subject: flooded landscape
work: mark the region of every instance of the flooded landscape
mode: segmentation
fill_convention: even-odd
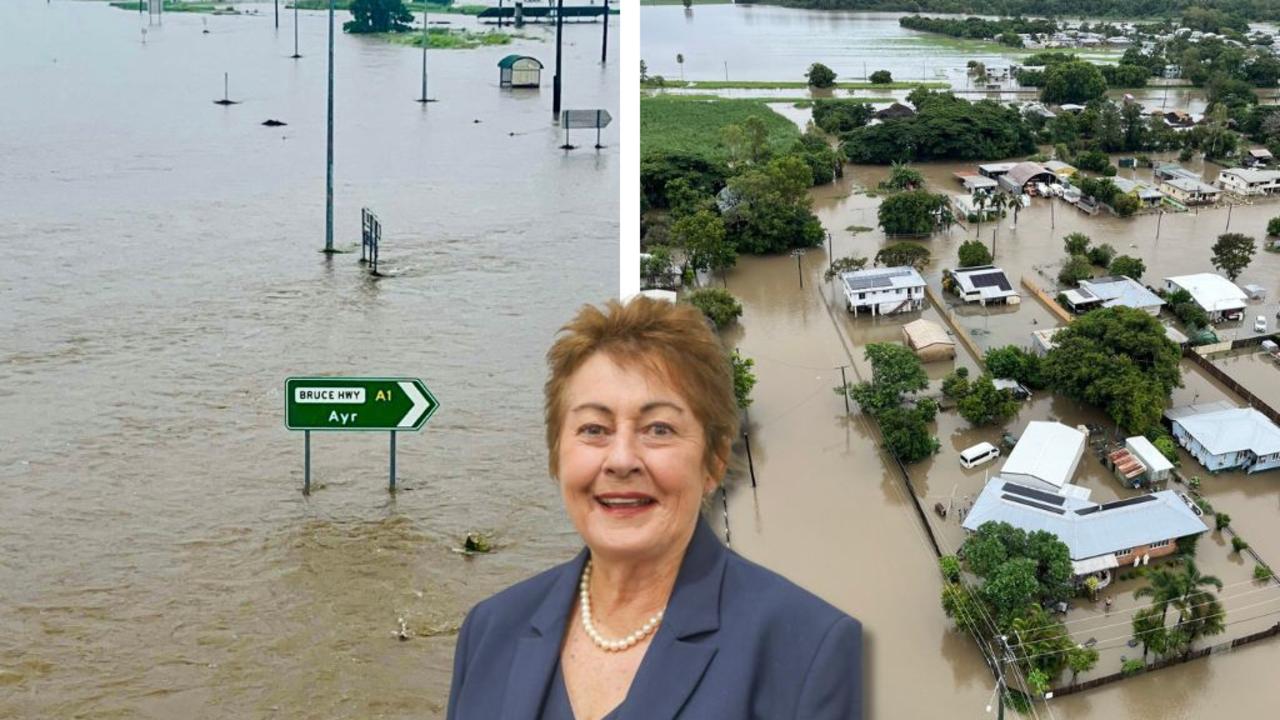
[[[1061,200],[1033,197],[1030,206],[997,222],[963,223],[918,240],[932,252],[921,274],[946,307],[927,303],[922,311],[874,318],[847,313],[839,283],[822,279],[830,260],[853,255],[871,258],[891,240],[878,228],[879,184],[890,175],[890,167],[845,165],[843,178],[810,190],[813,212],[832,237],[800,258],[802,288],[795,257],[741,256],[727,276],[726,287],[743,305],[743,314],[724,336],[754,363],[758,379],[749,413],[755,484],[743,473],[727,489],[727,524],[734,549],[779,571],[862,620],[867,629],[868,717],[989,717],[996,681],[974,641],[943,614],[935,549],[909,495],[918,496],[941,553],[953,553],[964,539],[961,513],[935,514],[934,504],[967,509],[1001,461],[965,471],[959,464],[960,451],[980,441],[998,443],[1003,433],[1019,436],[1033,419],[1095,425],[1111,435],[1117,426],[1102,410],[1039,390],[1005,423],[976,429],[954,411],[941,411],[929,428],[942,444],[938,455],[906,467],[908,486],[871,420],[854,405],[850,414],[836,391],[845,365],[849,383],[871,379],[866,344],[902,341],[902,325],[921,317],[946,326],[946,311],[982,351],[1011,344],[1029,348],[1032,331],[1060,326],[1060,320],[1020,282],[1024,277],[1054,295],[1067,233],[1079,232],[1146,262],[1145,285],[1158,286],[1166,276],[1213,271],[1210,246],[1227,229],[1262,239],[1280,204],[1273,199],[1125,218],[1085,214]],[[794,80],[817,60],[856,80],[863,62],[906,79],[942,80],[963,89],[965,61],[1016,62],[1013,53],[948,51],[948,39],[899,29],[896,13],[819,12],[766,7],[696,6],[691,14],[670,6],[642,8],[642,53],[651,75],[680,78],[674,54],[683,53],[685,79],[724,80],[724,62],[734,80]],[[1273,715],[1280,689],[1259,681],[1280,658],[1280,642],[1272,639],[1036,704],[1036,718],[1253,718]],[[1273,568],[1280,560],[1280,492],[1276,472],[1211,474],[1180,447],[1181,474],[1199,479],[1203,498],[1231,517],[1231,529]],[[1222,579],[1227,629],[1204,646],[1271,628],[1280,612],[1280,584],[1254,580],[1254,558],[1233,550],[1231,533],[1213,530],[1212,515],[1195,557],[1202,572]],[[1122,660],[1143,656],[1131,642],[1133,613],[1150,601],[1132,596],[1146,581],[1123,572],[1096,600],[1074,599],[1064,621],[1073,641],[1098,649],[1099,663],[1079,681],[1119,672]],[[1018,306],[967,305],[942,289],[942,270],[954,267],[960,243],[980,238],[1023,298]],[[1253,317],[1264,314],[1273,330],[1280,307],[1280,254],[1259,249],[1236,283],[1260,285],[1267,297],[1249,301],[1242,320],[1215,328],[1223,341],[1253,337]],[[1254,349],[1212,356],[1211,362],[1268,403],[1280,403],[1280,366]],[[1182,381],[1168,405],[1245,401],[1189,359],[1181,360]],[[1073,480],[1100,503],[1133,496],[1088,446]],[[808,91],[800,89],[714,91],[721,97],[779,98],[768,107],[804,128],[811,114],[792,102]],[[913,163],[932,192],[959,194],[956,172],[975,173],[977,162]],[[942,378],[958,366],[979,373],[978,359],[958,342],[955,359],[926,363],[930,395],[939,397]],[[1204,94],[1191,88],[1168,91],[1169,103],[1203,108]],[[1221,167],[1198,159],[1181,164],[1211,182]],[[1121,168],[1118,176],[1150,183],[1151,169]],[[1147,88],[1137,100],[1160,107],[1162,90]],[[1153,162],[1176,161],[1175,153],[1151,153]]]
[[[420,106],[421,50],[339,32],[336,38],[335,245],[346,253],[324,256],[326,13],[300,12],[300,59],[293,60],[292,10],[274,30],[268,3],[254,17],[166,13],[162,25],[103,3],[21,0],[0,4],[0,158],[0,242],[6,251],[0,291],[0,643],[0,718],[443,718],[457,627],[473,603],[576,552],[580,545],[546,471],[542,416],[543,355],[556,329],[582,304],[617,294],[618,124],[603,131],[603,145],[563,151],[564,131],[551,123],[552,29],[531,24],[509,45],[429,53],[431,104]],[[283,427],[284,378],[322,374],[419,377],[443,406],[421,433],[403,433],[398,444],[398,494],[388,495],[387,434],[318,433],[311,444],[312,495],[303,497],[303,437]],[[613,17],[607,65],[600,65],[600,24],[565,25],[564,107],[618,109],[617,16]],[[500,90],[498,60],[511,53],[533,54],[546,64],[539,90]],[[381,279],[359,265],[361,207],[382,219]],[[472,530],[492,536],[497,552],[475,559],[452,552]],[[225,72],[236,106],[219,107]],[[432,17],[479,30],[475,17]]]

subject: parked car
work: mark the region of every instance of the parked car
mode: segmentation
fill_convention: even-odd
[[[1266,317],[1262,315],[1257,315],[1254,325],[1254,332],[1263,333],[1267,332],[1267,321]]]

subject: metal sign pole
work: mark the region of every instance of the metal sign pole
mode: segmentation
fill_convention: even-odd
[[[604,0],[603,28],[602,37],[601,64],[605,64],[607,52],[609,17],[609,0]]]
[[[390,465],[389,492],[394,493],[396,489],[396,431],[390,431]]]
[[[553,86],[553,121],[559,119],[560,114],[562,86],[561,71],[562,49],[562,20],[563,0],[557,0],[556,21],[556,65]],[[565,144],[568,145],[568,139]]]
[[[304,495],[309,495],[310,491],[310,470],[311,466],[310,457],[310,430],[304,431]]]
[[[329,7],[328,64],[327,136],[326,193],[326,226],[325,253],[334,253],[333,242],[333,148],[334,80],[334,36],[335,0],[330,0]]]
[[[302,57],[299,52],[298,29],[298,1],[294,0],[294,29],[295,51],[291,57],[294,59],[298,59]]]

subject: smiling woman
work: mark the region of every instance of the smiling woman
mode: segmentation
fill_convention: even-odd
[[[612,300],[602,309],[586,305],[565,328],[547,355],[551,373],[546,385],[546,424],[550,472],[557,482],[568,514],[586,547],[572,560],[514,586],[474,607],[458,636],[448,718],[606,719],[737,718],[862,718],[860,623],[776,574],[747,561],[724,547],[700,516],[702,501],[722,481],[738,427],[730,358],[696,308],[637,297],[625,305]]]

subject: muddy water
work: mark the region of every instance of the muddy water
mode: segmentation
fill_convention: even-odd
[[[1218,355],[1212,358],[1214,365],[1226,372],[1229,376],[1270,406],[1280,409],[1280,365],[1257,345],[1228,354]],[[1246,320],[1247,329],[1251,328],[1253,315],[1264,313],[1251,311]],[[1275,314],[1269,314],[1268,327],[1274,328]]]
[[[580,303],[617,292],[617,135],[606,129],[604,151],[559,152],[563,134],[550,125],[550,71],[540,92],[500,92],[495,62],[512,51],[550,59],[553,48],[540,28],[512,46],[431,54],[431,106],[418,106],[420,53],[370,39],[337,37],[336,236],[339,247],[358,246],[360,207],[372,207],[383,221],[383,269],[392,276],[375,282],[359,270],[356,253],[324,258],[325,15],[301,14],[302,60],[292,62],[292,28],[273,33],[270,18],[167,14],[141,44],[138,15],[94,3],[0,3],[0,158],[0,244],[5,252],[0,293],[0,718],[442,717],[457,624],[471,603],[572,553],[578,545],[546,475],[540,416],[541,357],[554,331]],[[427,428],[398,442],[399,495],[388,497],[386,434],[324,434],[313,439],[313,496],[302,498],[302,437],[283,428],[281,387],[286,376],[313,373],[421,376],[443,404]],[[599,66],[599,25],[566,26],[565,106],[617,108],[617,60]],[[469,560],[449,550],[472,528],[492,533],[502,552]],[[237,106],[217,107],[226,71]],[[395,640],[401,617],[413,640]]]

